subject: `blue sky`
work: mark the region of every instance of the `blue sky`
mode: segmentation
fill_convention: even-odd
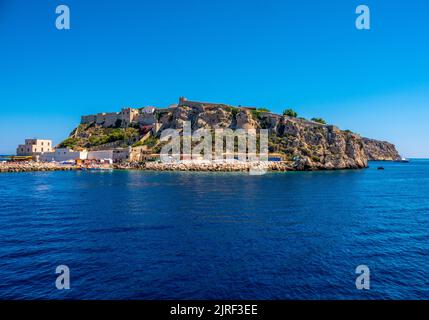
[[[176,102],[181,95],[197,100],[266,107],[277,113],[290,106],[304,117],[321,117],[343,129],[350,129],[365,136],[394,142],[404,156],[429,157],[428,125],[429,109],[429,2],[418,0],[336,0],[302,0],[298,1],[278,0],[134,0],[111,1],[91,0],[0,0],[0,154],[14,153],[16,146],[28,137],[51,138],[56,144],[66,137],[78,123],[82,114],[119,110],[123,106],[140,107],[146,105],[165,106]],[[55,7],[61,4],[69,5],[71,12],[71,30],[61,32],[55,28]],[[362,3],[371,8],[371,31],[360,31],[355,28],[355,8]]]

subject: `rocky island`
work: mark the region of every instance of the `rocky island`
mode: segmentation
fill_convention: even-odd
[[[125,108],[118,112],[83,116],[80,124],[59,147],[77,150],[106,150],[122,148],[130,148],[130,156],[117,167],[157,170],[205,170],[223,171],[234,171],[235,166],[239,171],[248,170],[243,164],[227,165],[193,165],[185,162],[177,166],[159,164],[156,160],[163,144],[160,139],[161,132],[166,129],[182,130],[184,122],[190,122],[194,131],[203,128],[213,130],[218,128],[268,130],[269,153],[277,158],[278,163],[268,166],[273,170],[318,170],[357,169],[367,167],[368,160],[399,160],[400,157],[394,145],[386,142],[365,138],[348,130],[342,130],[335,126],[326,124],[321,118],[309,120],[297,117],[296,113],[288,109],[281,115],[273,113],[264,108],[260,108],[190,101],[182,97],[178,103],[167,108],[145,107],[137,109]]]
[[[260,168],[273,171],[292,171],[357,169],[366,168],[370,160],[397,161],[401,158],[394,145],[388,142],[365,138],[356,133],[328,124],[321,118],[305,119],[300,117],[291,109],[285,110],[281,115],[262,108],[190,101],[182,97],[178,103],[165,108],[158,108],[149,106],[136,109],[124,107],[120,112],[104,113],[82,116],[81,122],[68,137],[53,149],[51,140],[33,139],[26,139],[25,144],[17,146],[17,157],[11,157],[12,161],[0,161],[0,172],[17,172],[91,169],[95,170],[114,169],[125,169],[171,171],[250,171]],[[185,126],[193,132],[203,128],[210,138],[220,129],[232,132],[251,131],[256,134],[264,132],[263,145],[267,148],[264,152],[267,157],[258,159],[248,157],[247,150],[244,159],[237,156],[239,139],[232,140],[233,151],[222,151],[220,160],[210,150],[210,160],[205,159],[200,153],[184,152]],[[179,156],[173,164],[160,161],[160,151],[168,142],[161,138],[162,133],[169,129],[179,133],[180,139]],[[262,145],[260,134],[259,139],[255,138],[255,148]],[[209,144],[216,145],[215,139],[211,139]],[[196,144],[191,137],[190,145]],[[244,151],[251,147],[245,145]],[[228,154],[229,159],[222,159]],[[221,137],[221,146],[224,141]]]

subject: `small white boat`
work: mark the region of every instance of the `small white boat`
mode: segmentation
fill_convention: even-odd
[[[400,161],[399,159],[399,162],[404,163],[408,163],[411,161],[409,159],[402,157]]]

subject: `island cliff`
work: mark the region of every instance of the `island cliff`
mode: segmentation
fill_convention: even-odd
[[[363,141],[365,146],[365,151],[367,158],[371,161],[375,160],[380,161],[396,161],[401,160],[401,157],[396,149],[395,145],[385,141],[380,141],[372,139],[364,138],[363,137]]]
[[[281,156],[282,160],[293,170],[355,169],[367,167],[367,160],[397,160],[400,156],[392,144],[365,138],[348,130],[341,130],[335,126],[308,120],[291,115],[280,115],[272,113],[267,110],[248,107],[235,107],[223,104],[218,104],[189,101],[181,97],[178,105],[163,109],[149,107],[138,109],[123,109],[120,113],[102,114],[82,117],[81,125],[73,131],[69,138],[59,145],[63,147],[97,149],[131,146],[135,149],[140,148],[144,149],[146,153],[159,153],[162,144],[159,138],[163,129],[176,129],[181,130],[185,121],[190,121],[193,131],[202,128],[211,129],[221,128],[240,129],[267,129],[269,133],[269,153]]]

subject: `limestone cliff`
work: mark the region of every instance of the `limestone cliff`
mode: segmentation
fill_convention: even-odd
[[[201,128],[262,129],[269,129],[269,152],[284,155],[284,160],[289,161],[296,170],[363,168],[367,166],[367,160],[362,139],[359,135],[350,132],[342,131],[334,126],[329,126],[306,120],[272,114],[268,112],[259,112],[246,109],[236,109],[226,106],[219,106],[207,107],[201,110],[184,106],[180,106],[171,111],[170,117],[165,117],[160,131],[167,128],[181,129],[185,120],[191,122],[193,130]]]
[[[368,160],[389,161],[396,161],[401,159],[401,157],[396,149],[395,145],[385,141],[380,141],[372,139],[364,138],[363,137],[363,141],[365,146],[365,152]]]

